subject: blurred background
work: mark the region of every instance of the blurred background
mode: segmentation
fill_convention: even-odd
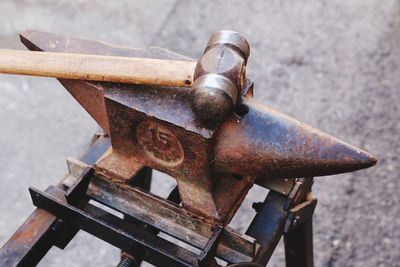
[[[364,171],[315,179],[314,194],[319,200],[315,214],[314,245],[316,266],[400,266],[400,165],[398,156],[400,152],[400,1],[396,0],[325,0],[303,1],[296,0],[210,1],[158,0],[149,1],[129,0],[113,1],[57,0],[0,0],[0,48],[23,49],[17,34],[26,28],[68,34],[133,47],[160,46],[197,59],[201,54],[211,33],[223,29],[231,29],[242,33],[252,45],[247,75],[255,80],[255,97],[262,102],[356,146],[366,149],[379,157],[378,166]],[[99,127],[56,80],[52,79],[0,75],[0,246],[4,243],[34,209],[27,190],[30,185],[43,189],[61,179],[66,172],[65,156],[77,157],[87,148],[94,133],[99,132]],[[119,256],[118,250],[80,231],[64,252],[54,247],[39,266],[115,266]],[[263,199],[265,192],[258,188],[254,188],[234,224],[237,229],[244,230],[254,214],[249,207],[253,200]],[[275,253],[269,266],[282,266],[284,259],[281,246]],[[161,177],[153,188],[160,191],[169,186]]]

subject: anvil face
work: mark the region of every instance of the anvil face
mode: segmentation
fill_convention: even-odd
[[[367,153],[287,116],[254,101],[251,96],[250,82],[239,102],[245,111],[230,114],[226,120],[217,125],[205,125],[200,122],[190,108],[187,88],[159,87],[136,85],[128,85],[60,80],[66,88],[111,137],[112,149],[95,166],[97,174],[117,182],[129,182],[140,169],[146,166],[162,171],[174,177],[177,182],[183,206],[204,219],[227,224],[255,181],[261,184],[273,178],[286,178],[320,176],[352,171],[372,166],[376,163],[376,159]],[[21,36],[24,43],[31,50],[59,51],[124,56],[149,57],[167,59],[189,59],[165,50],[155,48],[141,50],[109,46],[98,42],[37,32],[26,32]],[[232,177],[240,177],[241,181]]]

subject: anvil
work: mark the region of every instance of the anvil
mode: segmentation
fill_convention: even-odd
[[[215,123],[205,123],[198,119],[189,104],[189,90],[185,87],[167,87],[59,79],[61,83],[84,108],[111,138],[111,148],[94,164],[95,174],[116,183],[128,184],[143,167],[149,167],[165,173],[176,179],[183,207],[203,220],[225,225],[229,223],[248,191],[255,183],[267,187],[277,183],[281,187],[291,182],[289,178],[321,176],[353,171],[369,167],[376,163],[375,157],[364,151],[337,139],[262,104],[253,99],[254,84],[250,79],[246,80],[235,110],[222,121]],[[110,45],[95,41],[90,41],[59,34],[52,34],[34,31],[27,31],[21,34],[21,40],[30,50],[56,52],[81,53],[125,57],[138,57],[192,61],[194,60],[160,48],[134,49]]]

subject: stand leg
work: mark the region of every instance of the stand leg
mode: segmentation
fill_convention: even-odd
[[[283,208],[287,200],[287,197],[274,191],[270,191],[262,206],[258,209],[257,213],[246,232],[246,234],[256,239],[261,246],[257,254],[254,259],[255,262],[263,266],[265,266],[268,262],[278,243],[282,236],[284,227],[287,217],[287,212]]]
[[[131,187],[132,186],[136,186],[149,191],[150,189],[152,177],[152,169],[146,167],[141,170],[132,181]],[[134,253],[137,255],[132,255],[132,254],[128,256],[128,252],[121,251],[121,256],[120,263],[116,266],[119,267],[134,267],[139,266],[142,261],[142,259],[140,255],[142,255],[143,251],[141,249],[137,248],[137,253]],[[132,217],[125,215],[124,218],[127,221],[135,224],[140,225],[140,223]],[[144,227],[146,226],[142,225],[140,226]]]
[[[287,267],[314,267],[313,254],[313,243],[312,222],[312,218],[297,227],[293,229],[284,236],[285,253],[286,263]]]

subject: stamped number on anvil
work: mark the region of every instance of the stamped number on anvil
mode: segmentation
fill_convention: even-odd
[[[149,158],[160,164],[171,167],[179,165],[184,160],[184,155],[182,147],[179,141],[175,135],[163,126],[154,122],[150,121],[144,121],[139,124],[136,129],[136,138],[138,142],[142,147],[145,152]]]

